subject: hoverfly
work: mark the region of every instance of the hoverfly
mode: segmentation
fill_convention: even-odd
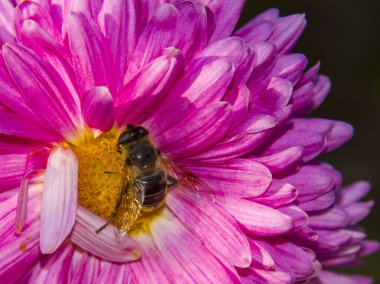
[[[153,144],[149,138],[149,132],[143,126],[129,125],[119,136],[117,144],[118,152],[122,153],[125,162],[122,173],[122,177],[115,209],[106,223],[96,231],[98,233],[111,223],[114,223],[115,227],[119,233],[127,233],[138,218],[141,212],[151,212],[161,208],[165,201],[165,198],[169,189],[177,185],[190,191],[191,195],[197,198],[213,199],[212,193],[208,186],[194,175],[193,173],[176,163],[165,154],[159,151]]]

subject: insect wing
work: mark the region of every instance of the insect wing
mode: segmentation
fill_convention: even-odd
[[[134,181],[134,173],[125,166],[123,170],[123,174],[121,183],[120,188],[120,194],[116,205],[115,228],[117,236],[121,236],[128,233],[129,229],[132,227],[139,215],[141,210],[141,205],[135,197],[134,188],[133,189]]]
[[[212,190],[205,182],[200,179],[193,173],[179,164],[174,161],[167,155],[161,152],[160,153],[160,159],[162,163],[167,170],[169,176],[174,177],[178,182],[178,190],[183,191],[190,194],[194,198],[202,200],[209,200],[214,201],[215,197]]]

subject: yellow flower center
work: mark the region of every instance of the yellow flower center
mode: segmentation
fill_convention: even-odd
[[[104,219],[108,220],[115,211],[118,197],[120,193],[120,188],[122,184],[123,169],[125,162],[125,158],[122,154],[118,152],[117,140],[120,133],[114,130],[102,134],[95,139],[91,138],[82,143],[75,145],[71,145],[72,150],[78,158],[78,203]],[[139,217],[128,232],[129,235],[135,235],[141,232],[149,232],[150,223],[160,215],[162,207],[157,210],[147,212],[141,211]]]
[[[104,133],[95,139],[90,140],[78,146],[73,146],[72,149],[78,159],[78,203],[107,220],[114,211],[121,183],[122,173],[124,162],[123,156],[117,152],[117,136],[113,133]]]

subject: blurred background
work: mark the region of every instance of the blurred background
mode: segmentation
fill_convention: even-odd
[[[374,199],[377,204],[370,215],[362,224],[366,229],[369,238],[380,240],[380,15],[380,1],[376,0],[359,1],[351,0],[295,0],[291,1],[275,0],[266,1],[252,0],[247,1],[239,26],[247,22],[255,15],[271,7],[279,7],[281,15],[288,15],[294,13],[306,13],[307,27],[295,50],[306,55],[309,59],[309,66],[314,65],[319,59],[321,63],[321,73],[329,76],[332,81],[332,88],[329,95],[324,103],[312,116],[343,120],[352,124],[355,129],[355,135],[352,140],[337,150],[321,157],[323,161],[330,163],[343,173],[345,179],[344,183],[348,184],[357,180],[369,180],[372,184],[372,191],[368,199]],[[366,274],[375,277],[375,283],[380,283],[380,252],[365,259],[365,264],[362,268],[348,270],[348,272]]]

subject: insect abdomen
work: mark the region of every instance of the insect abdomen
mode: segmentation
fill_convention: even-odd
[[[135,182],[136,184],[135,189],[136,197],[143,207],[148,208],[154,208],[159,206],[164,200],[166,195],[167,187],[167,179],[166,174],[163,170],[159,169],[155,169],[155,170],[142,174],[138,176]]]

